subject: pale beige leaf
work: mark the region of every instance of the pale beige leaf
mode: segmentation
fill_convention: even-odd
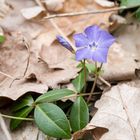
[[[90,129],[94,128],[93,126],[103,127],[109,129],[109,131],[102,136],[100,140],[139,140],[140,138],[140,101],[139,103],[140,97],[140,88],[133,87],[126,84],[122,84],[117,86],[112,87],[110,91],[104,93],[99,101],[97,101],[95,105],[98,109],[98,110],[96,113],[93,117],[91,121],[87,126],[87,130],[89,127]]]
[[[115,3],[107,0],[95,0],[96,3],[103,7],[111,7],[115,6]]]
[[[66,0],[44,0],[44,1],[46,5],[48,10],[51,11],[55,12],[59,11],[63,8],[64,4],[64,1]]]
[[[21,10],[22,15],[27,19],[31,19],[39,15],[43,10],[44,9],[39,6],[35,6],[33,7],[22,9]]]

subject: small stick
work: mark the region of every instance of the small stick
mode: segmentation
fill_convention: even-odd
[[[66,17],[77,16],[81,15],[94,14],[98,14],[111,12],[121,10],[123,10],[135,8],[140,6],[140,5],[132,5],[134,6],[130,6],[128,7],[124,6],[113,8],[102,10],[98,10],[84,11],[76,12],[66,13],[58,14],[50,15],[43,18],[47,19],[55,18],[62,17]]]
[[[98,75],[98,79],[102,82],[109,87],[111,87],[111,84],[104,79],[103,77],[99,76]]]
[[[76,94],[72,95],[71,95],[61,98],[63,101],[63,99],[67,99],[75,97],[84,96],[95,95],[102,94],[99,92],[96,92],[92,93],[82,93],[78,94],[74,95]]]

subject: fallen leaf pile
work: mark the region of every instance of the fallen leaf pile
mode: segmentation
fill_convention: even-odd
[[[60,88],[62,84],[71,88],[71,80],[75,78],[78,74],[79,70],[77,67],[78,63],[74,59],[74,55],[59,44],[56,39],[56,35],[62,34],[69,38],[71,42],[73,34],[76,33],[82,32],[87,26],[95,24],[106,30],[109,30],[111,26],[115,25],[116,21],[110,21],[111,17],[116,17],[118,11],[112,12],[96,14],[91,14],[68,17],[62,17],[49,19],[48,17],[55,14],[91,10],[103,10],[114,7],[117,7],[114,2],[106,0],[27,0],[0,0],[0,35],[4,35],[6,37],[6,41],[2,44],[0,44],[0,99],[7,98],[12,100],[16,100],[23,95],[30,92],[42,94],[49,89]],[[81,131],[74,134],[73,139],[76,140],[81,137],[86,137],[90,134],[92,138],[99,140],[140,140],[140,112],[139,114],[140,106],[140,90],[139,79],[137,83],[130,82],[121,84],[114,86],[108,91],[104,92],[100,100],[96,102],[95,106],[98,110],[93,117],[90,123]],[[118,29],[114,34],[117,40],[112,46],[109,51],[108,62],[103,67],[103,78],[108,81],[112,82],[120,81],[133,80],[137,76],[135,71],[140,69],[140,58],[139,54],[140,50],[140,42],[139,37],[140,27],[140,23],[131,19],[124,23],[126,25],[117,25]],[[37,138],[38,129],[31,124],[16,132],[12,133],[12,137],[18,140],[23,139],[28,140]],[[5,136],[0,131],[0,137],[5,140]],[[46,138],[39,138],[42,140]]]
[[[90,25],[97,24],[107,29],[110,23],[109,18],[112,13],[101,14],[102,20],[99,16],[93,15],[82,16],[74,17],[64,17],[50,20],[43,18],[53,12],[73,12],[73,8],[77,11],[86,10],[90,10],[94,8],[96,10],[105,9],[101,6],[96,3],[97,2],[91,1],[72,0],[66,1],[62,0],[58,1],[58,0],[53,1],[47,0],[43,2],[30,0],[31,1],[19,1],[15,0],[13,1],[3,1],[1,11],[5,11],[4,15],[0,19],[1,20],[0,25],[4,32],[6,37],[6,41],[0,48],[1,52],[0,57],[0,71],[5,74],[0,74],[0,78],[1,82],[0,87],[0,96],[10,98],[15,100],[24,94],[31,91],[32,92],[43,93],[49,89],[47,88],[58,88],[60,84],[69,83],[71,79],[75,78],[79,70],[76,67],[78,63],[74,60],[74,56],[67,50],[58,44],[56,40],[56,36],[60,32],[53,26],[52,22],[54,22],[63,33],[71,38],[71,35],[75,32],[79,32],[83,30],[86,26]],[[7,76],[4,75],[11,75]]]

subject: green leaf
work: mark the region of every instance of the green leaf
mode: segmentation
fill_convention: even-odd
[[[121,6],[131,6],[140,5],[140,0],[120,0],[121,2]]]
[[[84,79],[84,70],[82,70],[77,77],[73,80],[72,79],[72,84],[73,84],[77,92],[80,93],[82,90],[84,86],[84,82],[85,84]],[[88,71],[86,69],[86,75],[88,75]]]
[[[121,2],[121,6],[128,6],[126,7],[130,6],[133,6],[140,5],[140,0],[120,0]],[[140,22],[140,8],[138,8],[135,12],[136,19],[137,18]]]
[[[0,43],[3,43],[5,41],[5,37],[2,35],[0,35]]]
[[[17,117],[26,118],[32,110],[34,108],[32,107],[26,107],[22,109],[13,114],[13,116]],[[24,120],[11,119],[10,124],[10,129],[13,130],[19,126],[23,121]]]
[[[40,130],[44,132],[46,135],[58,138],[69,138],[71,137],[69,121],[67,120],[66,116],[62,110],[57,106],[55,104],[49,103],[44,103],[40,104],[36,105],[36,106],[34,114],[35,121]]]
[[[59,100],[64,97],[74,94],[74,91],[67,89],[55,89],[57,90],[52,90],[38,97],[35,102],[37,103],[44,102],[51,102]]]
[[[14,112],[23,108],[27,106],[33,106],[34,101],[31,95],[26,95],[26,96],[16,101],[12,108],[12,112]]]
[[[85,65],[89,73],[94,73],[96,70],[96,68],[94,64],[86,63]]]
[[[74,104],[73,103],[72,109],[70,115],[70,123],[73,131],[75,132],[79,130],[80,130],[86,126],[89,121],[89,114],[88,107],[86,103],[83,98],[84,97],[78,97]]]

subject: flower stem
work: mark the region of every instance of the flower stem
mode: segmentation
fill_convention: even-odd
[[[20,120],[31,121],[35,120],[31,118],[25,118],[12,116],[7,115],[3,114],[0,114],[2,117],[13,119]]]
[[[99,74],[98,72],[101,70],[103,63],[101,63],[100,67],[97,67],[97,62],[95,62],[95,66],[96,70],[95,73],[95,77],[92,88],[90,93],[91,93],[89,96],[87,100],[87,104],[91,99],[93,91],[94,92],[98,78]]]
[[[85,58],[83,63],[84,67],[84,93],[86,90],[86,86],[87,76],[85,63]]]

